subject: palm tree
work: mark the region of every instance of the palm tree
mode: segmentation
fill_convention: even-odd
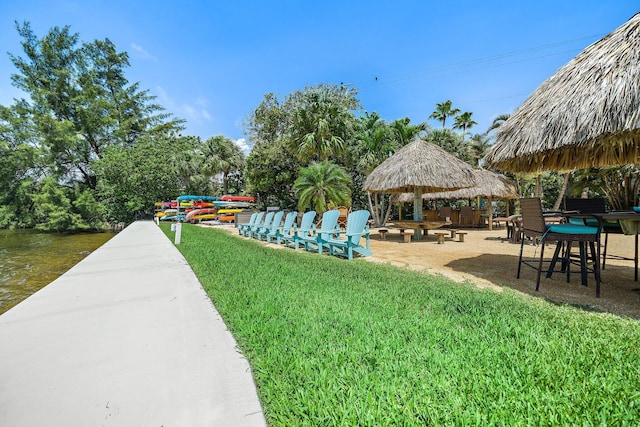
[[[463,134],[464,135],[468,129],[477,124],[471,117],[473,113],[471,112],[465,112],[455,117],[455,122],[453,126],[454,129],[461,129]]]
[[[442,127],[444,128],[446,124],[446,119],[451,116],[454,116],[460,112],[460,110],[456,108],[457,109],[452,109],[452,101],[448,100],[441,103],[436,104],[436,110],[428,117],[431,119],[435,119],[442,122]]]
[[[394,132],[392,128],[375,112],[370,114],[366,113],[360,120],[360,125],[356,134],[355,139],[357,146],[357,168],[365,173],[369,173],[392,153],[396,151],[399,145],[394,137]]]
[[[446,128],[448,129],[434,129],[429,132],[426,137],[426,140],[437,145],[458,158],[464,161],[468,161],[470,158],[470,153],[461,135],[452,131],[453,130]]]
[[[472,163],[474,167],[479,167],[482,159],[484,158],[490,148],[491,144],[491,140],[486,133],[484,134],[476,134],[471,137],[469,141],[469,148],[471,152],[471,157]]]
[[[397,144],[401,147],[406,145],[410,142],[417,136],[429,129],[429,125],[425,122],[411,125],[409,117],[404,117],[406,118],[394,120],[390,125],[393,131]]]
[[[351,191],[349,187],[350,179],[345,170],[339,166],[329,161],[313,162],[307,167],[300,170],[299,176],[296,180],[293,187],[294,191],[299,198],[298,207],[299,211],[304,211],[308,206],[312,205],[314,210],[320,215],[332,207],[339,206],[350,206],[351,196]]]
[[[351,110],[357,107],[357,101],[350,92],[342,90],[335,86],[320,85],[306,90],[290,99],[293,105],[289,130],[291,137],[292,148],[301,161],[306,162],[310,160],[326,160],[341,155],[345,148],[345,141],[351,137],[355,120]]]
[[[244,154],[232,139],[219,135],[207,139],[201,149],[201,153],[204,158],[204,174],[212,176],[222,172],[223,178],[223,193],[228,194],[228,177],[230,173],[241,170],[244,164]]]
[[[493,121],[491,126],[490,126],[486,132],[488,134],[499,127],[502,124],[510,117],[510,114],[503,114],[498,116],[493,120]]]

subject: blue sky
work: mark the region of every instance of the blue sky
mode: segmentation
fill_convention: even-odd
[[[496,116],[514,111],[536,87],[587,46],[617,28],[640,10],[636,0],[524,1],[333,1],[202,1],[132,0],[124,1],[0,0],[0,104],[7,105],[22,94],[11,86],[10,76],[16,71],[6,54],[23,55],[13,21],[29,21],[40,38],[52,27],[69,25],[82,41],[110,38],[120,51],[128,51],[131,65],[127,72],[128,79],[149,90],[170,113],[187,121],[185,134],[205,138],[221,134],[245,144],[242,122],[270,91],[281,96],[320,83],[347,84],[356,89],[364,111],[377,112],[387,121],[408,117],[414,122],[428,121],[433,127],[440,124],[427,119],[437,103],[449,99],[463,111],[470,111],[478,124],[470,132],[484,132]]]

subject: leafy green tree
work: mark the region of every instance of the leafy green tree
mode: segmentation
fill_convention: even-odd
[[[260,103],[254,110],[250,116],[243,123],[246,133],[254,145],[266,142],[273,142],[284,139],[288,136],[289,125],[290,121],[290,107],[288,103],[280,101],[276,95],[268,92]]]
[[[277,139],[272,142],[268,141],[261,141],[255,144],[246,160],[244,175],[247,181],[246,193],[259,196],[260,202],[263,206],[279,206],[284,209],[296,209],[296,199],[293,189],[293,183],[298,175],[299,163],[290,153],[286,144],[283,139]]]
[[[303,163],[312,160],[328,160],[340,155],[344,152],[346,142],[352,137],[355,117],[352,111],[360,106],[354,92],[335,85],[318,85],[293,94],[288,100],[290,104],[289,141],[294,152]]]
[[[35,209],[38,220],[37,229],[48,231],[66,231],[85,230],[90,227],[83,220],[82,216],[75,210],[71,199],[69,196],[69,189],[58,186],[56,181],[52,178],[45,178],[42,182],[42,187],[38,193],[33,195],[33,199],[36,207]]]
[[[29,95],[29,100],[20,100],[19,106],[25,112],[24,119],[31,122],[30,127],[36,132],[38,145],[48,155],[51,171],[60,182],[72,183],[81,177],[84,184],[92,188],[96,185],[91,166],[92,162],[101,158],[105,149],[111,145],[127,146],[145,133],[180,131],[182,120],[170,120],[170,115],[161,113],[162,107],[151,102],[154,98],[145,91],[140,91],[137,83],[130,85],[124,75],[125,68],[129,66],[127,53],[117,52],[113,43],[108,39],[79,44],[79,35],[71,33],[69,27],[54,27],[41,39],[37,38],[28,23],[15,24],[21,38],[25,57],[9,55],[19,73],[12,75],[13,84]]]
[[[32,143],[31,136],[31,128],[20,126],[25,123],[21,119],[19,110],[0,106],[0,228],[15,227],[33,227],[35,223],[34,203],[31,197],[36,185],[36,180],[43,176],[45,167],[41,150]]]
[[[442,122],[442,128],[445,128],[447,118],[453,116],[457,115],[460,111],[460,110],[456,108],[452,108],[452,102],[449,100],[436,104],[436,108],[434,112],[429,116],[430,119],[434,119],[438,121]]]
[[[291,150],[289,133],[291,110],[291,103],[286,101],[280,101],[275,94],[269,92],[244,123],[245,132],[253,146],[245,162],[244,178],[246,179],[246,192],[259,196],[260,203],[266,206],[278,206],[288,209],[295,209],[296,202],[292,187],[300,167],[297,158]]]
[[[351,205],[351,193],[349,187],[349,179],[348,175],[344,169],[329,161],[324,161],[320,162],[315,162],[300,170],[300,174],[294,184],[294,190],[299,198],[298,207],[299,211],[304,211],[307,207],[312,206],[315,211],[321,214],[334,207]]]
[[[223,186],[222,190],[224,194],[228,194],[228,183],[229,175],[233,173],[239,173],[244,166],[245,157],[243,152],[233,140],[222,135],[218,135],[207,139],[200,149],[200,152],[204,159],[204,171],[206,175],[211,176],[221,173],[223,177]]]
[[[94,164],[98,178],[98,195],[106,210],[109,222],[128,222],[143,217],[151,215],[154,202],[171,199],[182,192],[182,182],[178,171],[175,167],[176,159],[194,151],[196,138],[190,137],[146,136],[138,139],[137,143],[124,148],[114,146],[107,149],[103,158]]]

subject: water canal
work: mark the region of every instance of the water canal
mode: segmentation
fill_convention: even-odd
[[[68,270],[116,234],[112,232],[67,234],[63,233],[44,233],[31,230],[0,230],[0,315],[50,283]]]

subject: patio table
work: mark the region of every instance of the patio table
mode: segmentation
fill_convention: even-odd
[[[634,260],[634,280],[638,282],[638,254],[639,250],[638,241],[638,235],[640,232],[640,214],[632,211],[612,211],[610,212],[581,214],[579,213],[567,213],[564,215],[568,218],[579,218],[583,219],[590,218],[596,218],[598,221],[600,229],[621,234],[630,235],[634,236],[635,244],[635,250],[633,259],[615,255],[616,258],[626,260]],[[616,222],[620,223],[620,221],[628,221],[631,226],[625,227],[621,227],[619,232],[611,229],[605,226],[607,222]],[[603,255],[604,259],[606,259],[606,244],[605,246],[605,251]]]

